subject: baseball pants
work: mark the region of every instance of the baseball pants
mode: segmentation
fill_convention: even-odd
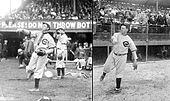
[[[126,68],[127,55],[118,56],[114,54],[113,50],[109,55],[104,65],[104,68],[103,72],[108,73],[115,68],[116,68],[116,78],[122,78],[123,77],[125,66]]]
[[[38,56],[34,51],[32,55],[29,63],[27,67],[26,65],[26,71],[29,70],[34,70],[34,78],[42,78],[44,71],[46,67],[46,64],[48,60],[47,55],[42,56]]]

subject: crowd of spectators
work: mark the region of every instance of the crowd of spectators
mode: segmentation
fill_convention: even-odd
[[[91,15],[92,11],[91,7],[92,5],[91,0],[85,0],[87,1],[81,0],[75,0],[75,3],[74,0],[30,0],[30,2],[26,3],[23,7],[16,12],[9,15],[5,18],[19,20],[39,20],[44,19],[48,20],[55,19],[76,19],[74,20],[81,19],[91,19]]]
[[[170,19],[170,10],[167,8],[159,7],[157,11],[155,6],[150,5],[146,5],[134,4],[121,2],[107,1],[103,1],[101,4],[103,5],[99,5],[96,0],[95,4],[94,9],[98,8],[98,10],[95,10],[94,13],[96,15],[92,16],[96,19],[94,20],[101,23],[108,23],[115,22],[116,26],[117,26],[123,23],[128,24],[130,29],[130,32],[135,33],[146,32],[147,30],[147,26],[149,26],[149,30],[148,31],[151,33],[169,33]],[[119,28],[118,26],[117,28]]]

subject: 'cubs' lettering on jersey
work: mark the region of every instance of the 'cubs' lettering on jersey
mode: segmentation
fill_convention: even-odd
[[[43,39],[42,42],[42,44],[46,45],[50,42],[46,39]]]
[[[124,47],[129,47],[129,42],[128,41],[124,41],[123,43]]]

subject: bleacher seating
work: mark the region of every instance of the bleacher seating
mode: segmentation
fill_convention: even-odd
[[[29,2],[27,1],[24,6],[11,14],[8,15],[4,18],[6,19],[23,20],[39,20],[44,19],[48,20],[55,19],[89,19],[93,18],[91,16],[92,10],[91,8],[92,4],[91,0],[85,0],[87,1],[81,0],[74,0],[77,1],[75,7],[76,5],[76,11],[74,11],[74,4],[73,0],[29,0]]]
[[[104,25],[109,24],[115,26],[112,26],[114,30],[112,33],[111,31],[110,34],[113,34],[113,32],[118,32],[119,32],[120,28],[119,26],[124,23],[125,24],[129,25],[129,32],[133,39],[144,40],[146,40],[147,36],[150,40],[154,40],[169,39],[170,35],[170,13],[169,9],[165,7],[159,6],[158,11],[156,11],[156,7],[152,5],[145,5],[128,3],[122,2],[118,2],[106,0],[102,0],[99,2],[100,1],[95,1],[94,3],[93,14],[94,20],[96,23],[96,33],[94,34],[97,34],[98,29],[103,30],[105,29]],[[103,28],[103,29],[100,28],[104,27]],[[149,33],[148,35],[146,34]]]

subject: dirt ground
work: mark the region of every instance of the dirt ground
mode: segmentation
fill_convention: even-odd
[[[36,101],[43,96],[46,96],[52,99],[52,101],[91,101],[92,99],[92,95],[91,97],[92,91],[92,79],[90,78],[86,79],[82,78],[78,78],[70,76],[68,76],[61,80],[54,80],[44,77],[41,79],[40,84],[40,91],[38,92],[30,92],[27,90],[34,87],[34,81],[33,77],[31,80],[25,80],[26,76],[25,71],[25,69],[18,69],[18,60],[14,59],[9,59],[1,62],[0,63],[0,101]],[[78,70],[74,69],[73,70],[74,66],[69,64],[67,69],[66,72],[78,72]],[[55,71],[49,66],[48,70],[52,71],[54,74],[55,76]],[[86,72],[87,74],[91,73],[88,71],[83,71]]]
[[[122,92],[118,94],[113,93],[109,92],[114,90],[113,89],[115,86],[115,76],[114,74],[115,70],[106,75],[105,79],[101,82],[100,83],[99,79],[102,73],[103,67],[101,66],[94,66],[93,73],[93,101],[169,101],[170,99],[170,60],[161,60],[163,61],[149,62],[144,62],[138,63],[138,70],[134,71],[132,67],[132,63],[128,63],[126,68],[124,77],[122,81]]]

